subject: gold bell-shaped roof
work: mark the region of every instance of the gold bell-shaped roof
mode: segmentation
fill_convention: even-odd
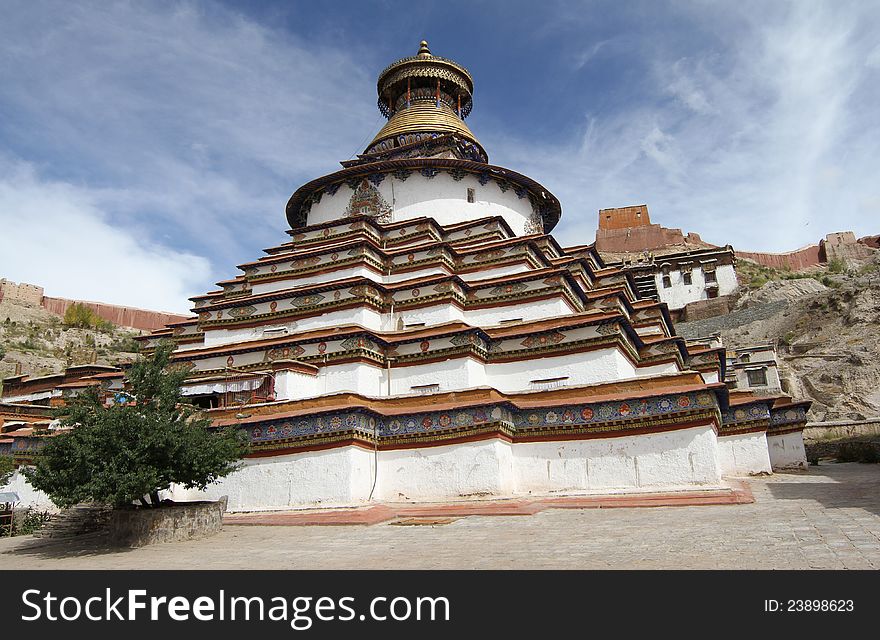
[[[423,40],[416,55],[398,60],[387,67],[379,76],[377,86],[379,110],[389,119],[365,150],[365,154],[385,152],[429,138],[450,134],[475,144],[484,161],[488,160],[479,142],[464,121],[472,108],[473,80],[467,69],[455,62],[432,54],[427,42]]]

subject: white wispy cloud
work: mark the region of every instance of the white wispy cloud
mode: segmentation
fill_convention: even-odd
[[[616,88],[621,97],[611,109],[585,91],[583,121],[560,137],[563,142],[537,145],[503,130],[503,122],[494,121],[490,130],[478,133],[497,162],[519,168],[545,184],[562,200],[564,216],[556,232],[565,243],[581,243],[594,238],[597,209],[647,202],[654,222],[701,233],[705,240],[751,250],[785,251],[815,241],[830,231],[853,229],[859,234],[877,233],[880,216],[880,165],[875,152],[880,146],[880,121],[875,114],[880,92],[875,35],[880,24],[880,9],[869,3],[791,3],[732,5],[675,4],[680,32],[649,29],[631,37],[632,63],[644,72],[640,83]],[[570,35],[578,14],[572,11],[556,28]]]
[[[111,2],[85,3],[49,2],[20,3],[3,13],[0,30],[0,151],[12,165],[34,167],[26,185],[4,179],[6,198],[0,216],[2,228],[13,227],[42,200],[39,184],[48,185],[56,206],[69,202],[82,225],[64,228],[94,252],[122,259],[127,254],[100,243],[130,240],[145,247],[143,255],[173,257],[201,255],[200,268],[182,258],[177,269],[158,267],[148,279],[155,294],[139,299],[119,286],[92,295],[108,301],[176,309],[187,306],[186,297],[211,289],[213,281],[237,274],[234,265],[257,256],[259,248],[285,241],[285,199],[302,183],[338,167],[338,160],[362,149],[362,138],[378,129],[378,114],[369,97],[374,91],[370,54],[353,45],[323,44],[252,20],[216,4],[191,1],[169,3]],[[43,283],[56,295],[73,296],[78,289],[59,275],[75,259],[46,238],[58,232],[47,224],[44,233],[14,237],[28,244],[28,263],[48,266]],[[0,255],[0,275],[34,282],[39,271]],[[13,235],[6,235],[2,244],[12,244]],[[149,272],[150,260],[138,264]]]
[[[33,166],[20,162],[0,161],[0,216],[3,226],[0,247],[4,271],[22,281],[44,284],[48,287],[47,294],[85,300],[108,301],[144,308],[187,313],[186,297],[211,274],[208,261],[201,257],[144,241],[134,233],[110,224],[91,190],[40,178]]]

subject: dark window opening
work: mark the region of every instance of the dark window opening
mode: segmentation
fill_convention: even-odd
[[[662,279],[662,283],[664,288],[669,288],[672,286],[671,283],[671,279],[669,275],[664,275]]]
[[[475,201],[475,189],[471,188],[467,188],[467,202],[472,203],[476,202]]]
[[[705,281],[708,283],[713,283],[717,282],[717,280],[716,275],[714,271],[707,271],[709,272],[705,272]]]
[[[207,395],[192,396],[186,399],[193,405],[201,409],[212,409],[220,406],[220,397],[216,394],[209,394]]]
[[[692,274],[689,272],[684,272],[682,278],[683,276],[683,283],[687,285],[691,285],[692,283]]]
[[[753,369],[747,370],[748,383],[750,387],[761,386],[766,386],[767,384],[766,369],[761,368],[759,369]]]
[[[707,289],[707,297],[710,298],[717,298],[718,296],[718,292],[717,288],[711,288]]]

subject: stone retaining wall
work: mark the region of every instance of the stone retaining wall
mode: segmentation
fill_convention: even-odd
[[[848,421],[808,422],[804,431],[804,439],[812,441],[825,441],[868,436],[880,436],[880,418],[875,418],[866,420]]]
[[[222,520],[227,504],[227,497],[223,496],[218,501],[206,502],[177,503],[155,508],[120,509],[113,511],[110,516],[110,542],[118,546],[138,547],[157,543],[187,540],[206,537],[218,533],[222,526]]]
[[[786,300],[781,300],[764,304],[756,305],[732,312],[727,315],[689,322],[682,322],[675,325],[676,333],[688,339],[692,339],[712,335],[727,329],[731,329],[760,320],[764,320],[785,309],[790,303]]]

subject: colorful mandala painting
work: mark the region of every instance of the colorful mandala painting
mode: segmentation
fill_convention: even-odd
[[[368,180],[364,179],[360,183],[354,190],[345,213],[346,216],[353,216],[364,215],[371,216],[379,222],[386,223],[391,221],[392,210],[391,206],[387,203],[375,186],[371,184]]]

